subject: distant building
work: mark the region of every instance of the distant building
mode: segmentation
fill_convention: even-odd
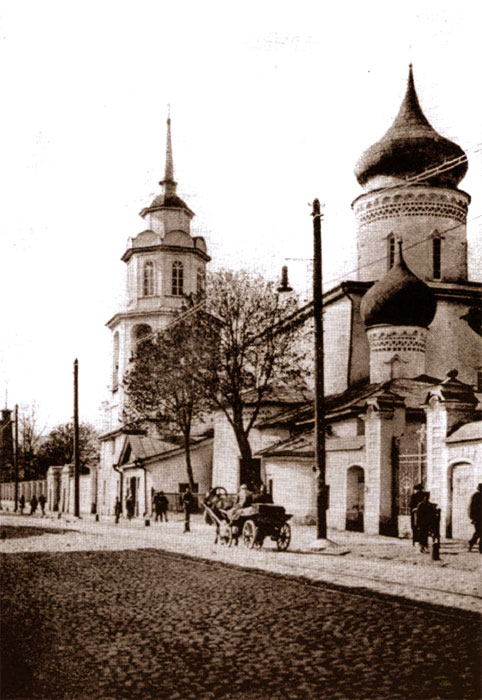
[[[166,327],[181,309],[186,296],[199,294],[205,287],[205,268],[210,259],[204,237],[191,235],[190,226],[194,213],[178,195],[174,174],[171,138],[171,119],[167,119],[166,154],[164,179],[159,183],[163,190],[140,214],[147,228],[129,240],[122,259],[126,266],[126,303],[106,324],[112,334],[112,371],[110,392],[106,405],[105,431],[101,438],[101,454],[97,482],[97,507],[101,514],[112,514],[117,496],[124,505],[129,491],[135,502],[135,513],[142,515],[150,510],[152,488],[168,491],[167,483],[155,471],[164,468],[165,460],[164,451],[168,453],[171,466],[175,456],[177,481],[169,471],[169,486],[177,491],[187,479],[183,453],[176,444],[167,444],[149,435],[134,439],[123,430],[122,415],[124,396],[122,381],[138,342]],[[205,456],[199,461],[195,456],[201,449],[197,443],[193,446],[194,478],[204,489],[211,480],[211,460]],[[159,460],[154,459],[155,449],[159,449]]]

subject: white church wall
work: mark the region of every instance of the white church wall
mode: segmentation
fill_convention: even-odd
[[[461,317],[467,313],[470,305],[466,302],[461,304],[453,300],[447,301],[441,299],[437,300],[437,309],[435,317],[430,327],[427,339],[426,360],[426,374],[443,380],[449,370],[457,369],[459,373],[457,379],[465,383],[475,386],[477,382],[477,370],[482,366],[482,340]]]

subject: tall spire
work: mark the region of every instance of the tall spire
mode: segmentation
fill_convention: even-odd
[[[171,130],[170,107],[169,105],[168,109],[167,128],[166,145],[165,168],[164,179],[159,184],[164,187],[165,196],[175,195],[177,184],[174,179],[174,171],[172,151]]]

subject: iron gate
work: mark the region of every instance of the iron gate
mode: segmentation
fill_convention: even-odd
[[[414,487],[418,483],[423,483],[426,475],[426,453],[420,452],[416,454],[398,454],[396,471],[397,481],[396,495],[397,499],[397,511],[399,515],[410,515],[410,500]]]

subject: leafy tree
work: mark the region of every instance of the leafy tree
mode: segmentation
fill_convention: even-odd
[[[201,317],[197,314],[187,313],[185,308],[183,313],[177,317],[171,325],[155,337],[139,342],[132,366],[124,377],[125,400],[123,418],[127,427],[138,428],[143,426],[147,423],[155,425],[159,434],[166,439],[175,439],[180,435],[184,446],[188,481],[192,489],[194,484],[191,456],[191,434],[194,422],[200,421],[211,406],[209,397],[196,376],[196,369],[207,363],[210,352],[205,333],[210,327],[199,321]],[[191,308],[198,302],[191,300],[190,304]]]
[[[146,422],[154,423],[163,436],[173,430],[181,432],[186,450],[186,463],[190,484],[192,479],[189,451],[189,437],[193,421],[210,409],[222,409],[233,429],[242,459],[247,468],[249,479],[255,481],[249,435],[257,419],[264,400],[272,390],[285,387],[302,399],[305,388],[304,353],[297,337],[299,332],[295,321],[297,309],[297,299],[278,294],[273,284],[246,271],[234,272],[222,270],[209,275],[206,302],[196,303],[155,339],[139,344],[133,367],[123,380],[127,398],[124,418],[130,427],[137,427]]]
[[[306,388],[304,362],[305,358],[304,345],[300,340],[300,329],[296,321],[298,306],[295,296],[277,293],[273,283],[247,271],[234,272],[221,270],[210,275],[208,285],[207,312],[203,319],[215,319],[215,324],[211,323],[209,362],[201,367],[200,378],[208,392],[212,403],[222,410],[233,429],[242,460],[252,468],[252,453],[248,436],[258,417],[263,402],[271,392],[284,388],[303,399]]]
[[[38,452],[38,461],[41,471],[45,474],[49,466],[69,464],[73,462],[73,443],[74,427],[72,422],[61,424],[51,430],[42,442]],[[99,442],[97,433],[91,425],[83,423],[79,425],[79,445],[80,465],[81,471],[86,471],[88,467],[93,466],[99,460]]]

